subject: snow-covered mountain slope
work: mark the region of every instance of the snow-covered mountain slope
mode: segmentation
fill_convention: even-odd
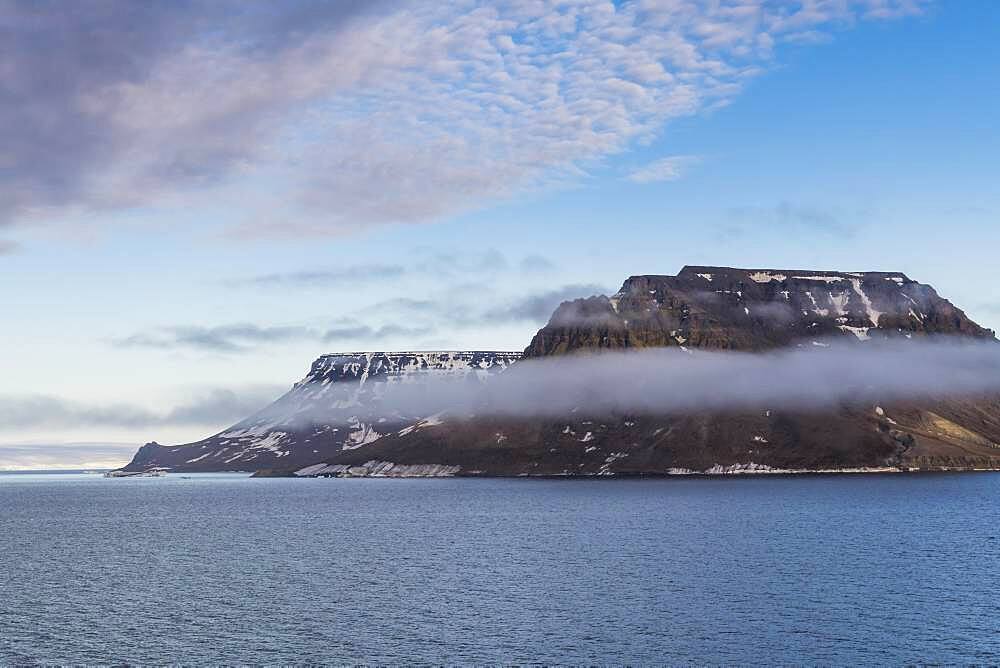
[[[620,415],[585,415],[575,411],[557,418],[494,416],[487,411],[466,420],[448,416],[427,428],[390,434],[362,450],[343,452],[301,475],[411,475],[417,465],[446,467],[456,475],[641,475],[699,471],[763,471],[906,468],[1000,468],[1000,400],[993,396],[905,404],[888,402],[810,411],[779,405],[762,405],[752,410]],[[563,303],[529,344],[525,356],[542,357],[599,349],[675,347],[715,350],[760,351],[799,346],[820,349],[832,338],[863,346],[879,338],[913,339],[943,336],[995,341],[993,332],[979,326],[930,287],[898,273],[739,269],[716,267],[686,267],[676,276],[632,276],[612,298],[600,296]],[[507,381],[519,376],[515,367]]]
[[[199,442],[173,446],[151,443],[142,447],[126,469],[131,470],[161,468],[173,471],[254,471],[269,468],[312,464],[341,451],[362,448],[388,433],[393,433],[431,416],[436,411],[434,406],[414,405],[412,413],[400,408],[398,400],[390,407],[383,397],[404,385],[419,395],[421,385],[433,379],[439,389],[442,381],[454,382],[460,389],[466,383],[481,383],[492,374],[502,371],[522,357],[519,352],[477,351],[438,351],[434,352],[355,352],[324,355],[315,361],[306,377],[266,409],[218,434]]]
[[[656,275],[629,277],[614,296],[564,302],[526,348],[527,357],[559,354],[585,348],[629,348],[679,346],[705,349],[758,350],[817,342],[833,337],[865,341],[869,339],[934,335],[957,335],[991,339],[994,333],[970,321],[964,313],[927,286],[896,272],[839,272],[804,270],[773,270],[686,266],[676,276]]]
[[[1000,468],[1000,401],[997,397],[951,398],[908,404],[890,401],[810,411],[768,404],[731,411],[649,412],[621,415],[586,415],[575,410],[555,417],[522,417],[492,414],[487,403],[473,412],[454,409],[455,399],[436,384],[431,406],[400,400],[394,388],[414,387],[419,397],[422,380],[439,377],[481,384],[522,357],[519,353],[449,352],[444,353],[352,353],[320,357],[304,380],[266,410],[207,440],[182,446],[144,445],[128,468],[135,471],[158,467],[174,470],[251,470],[303,475],[435,476],[442,475],[639,475],[694,471],[752,471],[911,468]],[[611,297],[599,296],[563,303],[527,346],[526,357],[542,357],[599,349],[675,347],[709,350],[762,351],[786,347],[822,348],[832,338],[863,346],[883,337],[905,341],[940,336],[996,341],[993,332],[978,325],[933,289],[899,273],[685,267],[677,276],[633,276]],[[521,376],[516,364],[505,379],[515,384]],[[599,380],[587,391],[602,392]],[[476,399],[488,402],[488,391]]]

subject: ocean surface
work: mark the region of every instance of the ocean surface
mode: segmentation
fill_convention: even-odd
[[[237,475],[174,475],[157,479],[106,479],[93,475],[0,475],[0,664],[482,663],[863,664],[1000,663],[1000,474],[866,475],[651,480],[253,479]]]

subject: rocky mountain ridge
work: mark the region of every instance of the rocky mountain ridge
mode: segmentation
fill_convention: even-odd
[[[400,384],[420,386],[430,380],[478,384],[518,360],[522,353],[505,351],[429,351],[425,352],[349,352],[324,355],[315,360],[306,376],[272,404],[256,414],[220,433],[200,441],[184,445],[166,446],[154,442],[144,445],[125,469],[130,470],[157,468],[173,471],[254,471],[264,469],[304,466],[341,452],[361,448],[385,435],[419,423],[430,414],[410,414],[395,404],[387,405],[384,399],[388,391]]]
[[[695,411],[682,414],[586,415],[574,411],[558,418],[518,417],[450,412],[447,407],[420,415],[381,415],[377,393],[351,392],[330,404],[313,402],[325,394],[326,371],[310,376],[275,404],[280,414],[317,415],[309,430],[288,430],[266,412],[202,443],[141,451],[129,467],[192,470],[192,466],[240,468],[275,474],[315,476],[530,475],[656,475],[697,472],[726,473],[807,471],[1000,468],[1000,401],[995,397],[949,398],[919,403],[881,402],[811,411],[766,404],[736,411]],[[883,339],[906,340],[945,337],[974,341],[996,341],[993,332],[978,325],[930,287],[893,272],[833,272],[697,267],[685,267],[675,276],[633,276],[611,297],[598,296],[563,303],[525,349],[525,358],[541,358],[594,351],[671,347],[686,349],[755,352],[792,347],[827,346],[831,340],[860,345]],[[521,355],[510,353],[471,353],[484,356],[487,373],[508,368]],[[337,357],[331,372],[359,379],[352,360]],[[185,457],[164,457],[167,450]],[[339,411],[349,404],[351,416]]]
[[[835,272],[752,269],[686,266],[675,276],[631,276],[612,297],[595,297],[563,303],[524,351],[529,358],[588,349],[617,349],[676,346],[713,350],[755,351],[836,338],[868,339],[938,335],[992,338],[994,333],[970,321],[963,312],[937,294],[933,288],[895,272]]]

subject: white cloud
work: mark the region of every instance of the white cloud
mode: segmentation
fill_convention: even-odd
[[[69,470],[115,468],[125,465],[132,457],[140,444],[132,443],[30,443],[26,444],[0,444],[0,471],[37,470]]]
[[[695,156],[670,156],[652,162],[629,173],[627,179],[637,183],[645,183],[677,180],[682,177],[687,168],[701,159]]]
[[[809,41],[860,20],[896,18],[920,11],[918,0],[670,1],[639,0],[618,5],[602,0],[509,0],[486,4],[461,0],[451,3],[404,4],[346,17],[312,30],[247,32],[218,19],[150,57],[142,68],[115,68],[112,77],[88,76],[89,85],[63,100],[42,119],[25,118],[55,132],[84,127],[103,142],[86,145],[88,159],[56,180],[26,173],[6,210],[8,221],[58,208],[111,210],[165,201],[194,189],[241,183],[241,178],[266,179],[273,192],[254,195],[245,187],[246,234],[339,233],[375,224],[432,220],[535,189],[574,181],[594,164],[658,135],[668,120],[725,104],[771,62],[773,46],[786,40]],[[0,61],[11,72],[24,61]],[[669,178],[671,163],[663,161],[660,173]],[[268,10],[280,14],[284,5],[274,4]]]

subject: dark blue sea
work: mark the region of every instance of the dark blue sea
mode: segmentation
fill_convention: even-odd
[[[313,480],[255,479],[234,475],[174,475],[158,479],[106,479],[93,475],[0,475],[0,664],[127,664],[474,663],[808,664],[999,663],[1000,647],[1000,474],[868,475],[641,480]]]

